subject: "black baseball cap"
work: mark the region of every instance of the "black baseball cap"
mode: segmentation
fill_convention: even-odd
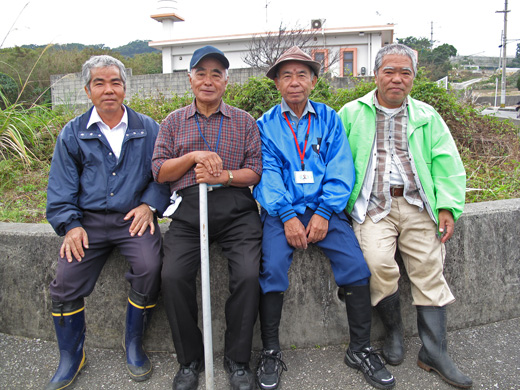
[[[190,62],[190,66],[189,70],[191,71],[203,58],[208,57],[212,57],[220,61],[224,65],[225,69],[229,69],[229,62],[222,51],[212,46],[208,45],[198,49],[194,52]]]

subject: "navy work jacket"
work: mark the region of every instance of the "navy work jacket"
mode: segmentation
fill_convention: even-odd
[[[106,138],[96,124],[86,127],[90,118],[92,109],[70,121],[63,129],[57,139],[50,170],[47,194],[47,219],[58,235],[63,236],[73,228],[81,226],[83,210],[103,212],[117,212],[125,214],[143,203],[155,207],[161,216],[169,204],[169,186],[154,182],[151,169],[151,160],[159,126],[154,120],[125,106],[128,116],[128,124],[119,159],[114,154]]]

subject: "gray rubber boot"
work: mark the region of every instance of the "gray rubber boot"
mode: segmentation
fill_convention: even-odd
[[[423,344],[419,352],[418,359],[418,366],[427,371],[433,370],[439,374],[444,381],[454,386],[462,388],[470,388],[472,385],[472,380],[460,371],[447,352],[447,341],[446,339],[447,325],[446,307],[421,306],[417,306],[417,320],[419,336]]]

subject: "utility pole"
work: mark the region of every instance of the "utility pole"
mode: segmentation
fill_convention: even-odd
[[[503,11],[496,11],[496,13],[504,13],[504,29],[503,33],[502,52],[502,72],[501,95],[501,100],[500,107],[503,108],[505,107],[506,95],[506,72],[507,62],[506,55],[507,33],[507,13],[510,12],[507,8],[508,6],[508,0],[505,0],[505,5]]]
[[[430,49],[434,50],[433,49],[434,40],[433,37],[433,21],[431,21],[431,34],[430,45]]]

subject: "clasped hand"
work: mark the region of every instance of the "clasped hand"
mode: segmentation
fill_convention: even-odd
[[[289,245],[297,249],[306,249],[310,243],[315,243],[321,241],[326,237],[328,230],[328,220],[317,214],[314,214],[311,218],[306,228],[297,217],[293,217],[284,223],[284,228],[287,241]]]
[[[196,183],[206,183],[211,185],[220,184],[224,182],[221,177],[223,171],[223,167],[222,160],[219,155],[213,152],[200,151],[195,157],[196,166],[195,167]]]

